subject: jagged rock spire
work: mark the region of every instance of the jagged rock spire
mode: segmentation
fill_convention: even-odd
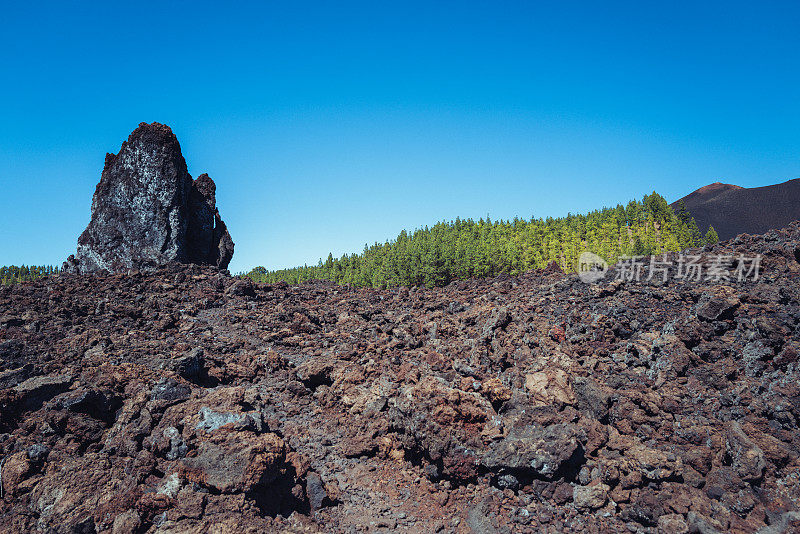
[[[233,254],[234,244],[216,207],[216,187],[209,175],[203,174],[194,181],[189,174],[177,138],[168,126],[155,122],[151,124],[141,123],[130,135],[117,154],[107,154],[103,171],[93,197],[90,223],[79,238],[77,252],[65,262],[64,269],[73,272],[89,273],[101,270],[118,271],[133,269],[152,269],[170,262],[195,263],[226,268]]]

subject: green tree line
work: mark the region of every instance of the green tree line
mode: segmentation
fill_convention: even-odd
[[[703,238],[694,220],[682,205],[674,211],[663,197],[654,192],[641,200],[580,215],[569,214],[565,217],[503,220],[479,219],[458,219],[418,229],[411,233],[404,230],[393,240],[368,246],[359,254],[346,254],[336,259],[330,254],[316,265],[270,271],[260,266],[246,274],[255,281],[272,283],[283,281],[294,284],[314,280],[329,280],[337,283],[380,288],[399,286],[443,286],[454,280],[472,277],[489,277],[504,273],[515,275],[546,266],[554,260],[565,271],[574,271],[580,254],[590,250],[613,264],[620,256],[659,254],[666,251],[676,251],[703,244]]]
[[[10,285],[26,281],[30,281],[50,275],[59,273],[59,268],[55,266],[23,266],[6,266],[0,267],[0,282],[3,285]]]

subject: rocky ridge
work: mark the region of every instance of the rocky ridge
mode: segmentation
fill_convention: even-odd
[[[318,532],[764,532],[794,532],[800,528],[800,333],[800,223],[760,236],[743,235],[697,254],[763,254],[758,281],[616,281],[614,268],[600,284],[589,285],[553,269],[513,277],[455,282],[442,289],[353,290],[325,283],[257,285],[212,267],[171,264],[155,271],[81,276],[66,274],[0,289],[0,523],[9,532]]]
[[[130,135],[117,154],[107,154],[101,178],[93,196],[90,223],[78,239],[77,253],[68,258],[63,267],[65,271],[76,273],[90,273],[102,270],[117,272],[132,269],[154,269],[171,262],[190,263],[227,268],[233,254],[234,244],[216,207],[216,185],[206,173],[193,180],[189,174],[177,138],[167,125],[142,123]]]

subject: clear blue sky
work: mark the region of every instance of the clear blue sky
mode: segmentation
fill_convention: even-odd
[[[74,248],[89,219],[90,201],[107,152],[114,152],[140,121],[164,121],[176,132],[193,176],[207,171],[218,184],[218,204],[237,245],[231,271],[241,271],[260,264],[273,268],[316,262],[321,257],[362,250],[364,244],[389,239],[406,230],[452,218],[558,216],[625,202],[656,189],[671,201],[709,182],[722,181],[747,186],[768,185],[800,176],[800,5],[796,2],[273,2],[212,4],[197,2],[79,2],[5,3],[0,21],[0,176],[3,223],[0,227],[0,264],[59,264]]]

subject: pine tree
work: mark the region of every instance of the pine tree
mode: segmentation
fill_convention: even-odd
[[[713,226],[710,226],[708,231],[705,236],[705,241],[704,239],[706,245],[714,245],[719,241],[719,237]]]

